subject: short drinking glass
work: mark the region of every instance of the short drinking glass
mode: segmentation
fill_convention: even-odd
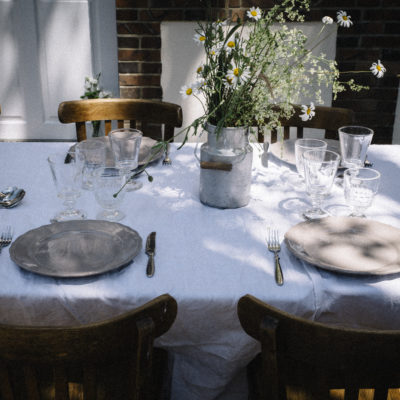
[[[75,150],[76,160],[78,164],[82,171],[82,188],[88,190],[93,190],[94,184],[94,173],[98,167],[105,166],[106,162],[106,145],[103,141],[96,139],[88,139],[78,143]]]
[[[374,197],[378,190],[380,181],[380,173],[374,169],[368,168],[352,168],[346,170],[344,173],[344,191],[346,203],[351,209],[351,216],[365,217],[365,211],[372,203]]]
[[[371,142],[374,132],[370,128],[359,126],[345,126],[338,129],[339,134],[340,144],[342,159],[341,165],[346,168],[359,168],[364,166],[368,148]]]
[[[329,216],[329,213],[321,208],[321,204],[323,199],[330,191],[336,174],[340,159],[339,154],[328,150],[308,150],[303,154],[306,185],[307,191],[311,198],[312,204],[312,208],[304,212],[303,215],[306,219],[315,219]]]
[[[136,129],[124,128],[111,131],[109,135],[111,146],[114,156],[116,166],[123,170],[127,177],[128,182],[126,186],[126,191],[136,190],[142,188],[142,183],[136,181],[131,179],[132,171],[138,167],[139,152],[142,136],[142,132]]]
[[[47,159],[55,186],[57,192],[57,196],[62,199],[65,209],[57,213],[51,220],[51,222],[55,222],[85,219],[85,213],[82,211],[75,208],[75,204],[78,197],[80,197],[81,187],[81,171],[77,166],[74,158],[71,155],[69,163],[65,163],[65,152],[60,153],[51,154]]]
[[[118,221],[124,218],[125,214],[118,209],[124,199],[125,191],[124,185],[126,181],[126,175],[124,171],[119,168],[111,167],[101,167],[96,170],[95,175],[94,192],[96,200],[103,209],[100,213],[98,213],[96,218],[99,219],[111,221]],[[118,194],[114,196],[117,192]]]

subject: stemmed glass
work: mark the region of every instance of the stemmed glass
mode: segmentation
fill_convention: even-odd
[[[342,159],[341,165],[346,168],[359,168],[364,166],[368,148],[371,142],[374,133],[373,130],[362,126],[345,126],[338,129]]]
[[[127,178],[126,191],[138,190],[142,187],[142,183],[131,179],[132,171],[138,167],[139,152],[142,136],[142,132],[135,129],[123,128],[111,131],[109,135],[111,146],[114,156],[116,166],[124,172]]]
[[[321,208],[321,204],[323,199],[329,192],[332,186],[336,174],[340,159],[339,154],[328,150],[308,150],[303,155],[306,184],[307,191],[310,196],[312,204],[312,208],[304,212],[303,215],[306,219],[315,219],[329,216],[329,213]]]
[[[57,213],[49,222],[55,222],[85,219],[86,217],[84,212],[75,208],[76,199],[80,196],[81,186],[81,179],[82,177],[80,168],[77,168],[75,160],[71,155],[69,163],[65,163],[65,153],[60,153],[52,154],[47,158],[57,193],[57,196],[62,199],[65,209]]]
[[[95,173],[94,192],[96,200],[103,209],[102,211],[97,214],[96,218],[99,219],[111,221],[118,221],[124,218],[125,214],[118,209],[124,199],[125,191],[126,173],[119,168],[113,167],[99,167]],[[117,193],[118,191],[118,195],[114,196]]]
[[[347,205],[351,208],[351,212],[350,216],[365,217],[365,211],[372,203],[374,197],[378,190],[380,181],[380,173],[374,169],[368,168],[349,168],[344,173],[344,192]]]
[[[305,151],[310,150],[327,150],[327,144],[324,140],[309,138],[302,138],[295,141],[295,153],[296,167],[299,177],[302,182],[305,182],[304,164],[303,155]]]

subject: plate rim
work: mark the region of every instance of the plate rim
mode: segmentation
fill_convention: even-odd
[[[307,262],[312,265],[325,270],[329,271],[348,275],[365,276],[380,276],[391,275],[400,273],[400,263],[396,265],[398,265],[398,270],[391,272],[385,272],[381,270],[376,270],[363,271],[351,270],[335,266],[331,264],[325,263],[323,261],[314,259],[311,256],[304,252],[299,251],[292,245],[292,241],[287,238],[286,235],[292,228],[301,224],[310,224],[317,221],[310,220],[306,220],[298,223],[294,225],[286,232],[284,236],[284,240],[285,244],[290,252],[300,259]],[[348,218],[353,220],[358,219],[364,222],[366,221],[374,223],[378,223],[382,225],[385,225],[393,229],[398,229],[400,234],[400,229],[388,224],[379,221],[368,219],[359,218],[355,217],[331,216],[330,218]]]
[[[78,220],[66,221],[43,225],[29,230],[17,237],[10,246],[9,254],[12,261],[22,269],[38,275],[55,278],[67,279],[72,278],[81,278],[92,277],[117,270],[126,266],[138,255],[142,248],[143,240],[137,231],[126,225],[116,222],[100,220],[85,219],[87,220]],[[31,265],[28,264],[17,255],[18,246],[24,243],[24,241],[29,240],[29,236],[35,235],[38,231],[48,229],[53,226],[61,227],[66,226],[77,223],[82,224],[88,223],[117,225],[122,228],[126,232],[130,232],[138,242],[136,248],[130,247],[131,252],[124,258],[108,267],[104,266],[100,269],[92,271],[87,271],[76,273],[61,274],[58,272],[49,272],[40,270],[40,265],[36,260],[32,260]],[[60,230],[52,234],[58,234],[64,232]],[[44,238],[38,237],[36,241],[41,240]],[[64,230],[66,233],[69,229]]]

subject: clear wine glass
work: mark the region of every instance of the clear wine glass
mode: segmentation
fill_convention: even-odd
[[[368,207],[369,209],[375,195],[378,191],[380,180],[380,173],[374,169],[368,168],[349,168],[344,173],[344,192],[347,205],[351,208],[351,212],[350,216],[365,217],[365,212]]]
[[[97,214],[96,218],[99,219],[111,221],[118,221],[124,218],[126,216],[122,211],[118,210],[124,198],[126,190],[124,186],[126,182],[126,174],[124,170],[116,167],[102,167],[97,169],[95,173],[94,190],[95,197],[98,203],[103,209],[102,211]],[[114,194],[118,193],[118,195]]]
[[[65,152],[48,155],[47,159],[56,189],[58,197],[62,199],[65,209],[57,213],[49,222],[55,222],[85,219],[86,217],[84,212],[75,208],[75,204],[81,193],[81,179],[82,177],[80,168],[77,168],[75,160],[71,155],[69,163],[65,163]]]
[[[323,150],[307,150],[303,155],[306,184],[307,191],[310,196],[312,204],[312,208],[304,212],[303,215],[306,219],[315,219],[329,216],[329,213],[321,208],[322,201],[326,195],[330,192],[337,170],[339,164],[340,158],[339,154],[328,150]]]
[[[310,150],[327,150],[327,143],[323,140],[311,138],[302,138],[295,141],[295,152],[296,168],[301,182],[305,183],[304,164],[303,155],[305,151]]]
[[[109,135],[111,146],[114,156],[116,166],[122,170],[123,170],[127,178],[126,191],[138,190],[142,187],[142,183],[135,180],[131,179],[132,171],[138,167],[139,150],[143,133],[137,129],[123,128],[111,131]]]

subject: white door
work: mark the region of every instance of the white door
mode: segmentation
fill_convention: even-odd
[[[72,139],[76,137],[74,124],[59,124],[57,113],[59,102],[79,99],[84,90],[84,78],[101,72],[100,84],[106,90],[112,91],[114,97],[119,97],[115,0],[0,0],[0,140],[17,139]]]

